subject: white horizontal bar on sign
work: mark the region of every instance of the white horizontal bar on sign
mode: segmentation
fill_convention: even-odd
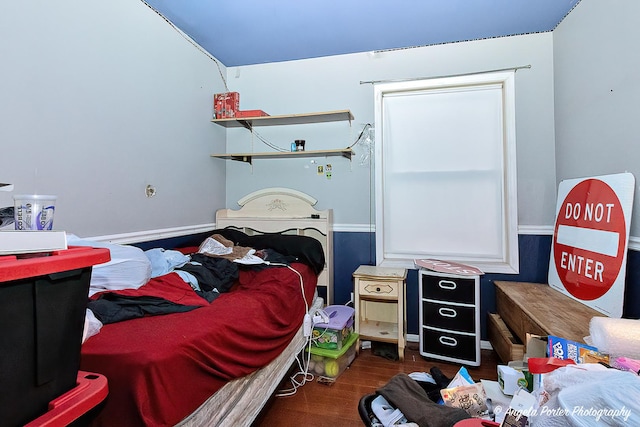
[[[609,256],[617,256],[619,243],[619,233],[615,232],[563,225],[559,225],[556,240],[557,243]]]

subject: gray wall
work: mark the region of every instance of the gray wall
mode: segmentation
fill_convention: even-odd
[[[121,0],[91,4],[78,0],[65,0],[53,3],[30,0],[6,4],[0,17],[0,54],[4,63],[0,70],[0,181],[16,184],[14,194],[33,193],[59,195],[55,227],[87,237],[212,223],[216,208],[232,207],[243,194],[268,186],[289,186],[317,197],[319,209],[334,208],[336,226],[349,230],[365,229],[372,221],[373,192],[370,165],[360,163],[363,147],[357,146],[355,159],[256,160],[253,165],[210,158],[209,153],[266,149],[246,129],[226,130],[210,123],[212,94],[226,90],[214,62],[192,45],[141,2]],[[373,87],[360,81],[461,74],[530,64],[533,68],[516,73],[519,227],[548,230],[553,223],[557,183],[566,178],[628,171],[640,176],[637,109],[640,87],[634,79],[640,61],[635,44],[640,35],[635,18],[640,15],[640,4],[633,0],[620,0],[615,8],[596,0],[582,0],[554,32],[377,53],[366,53],[233,68],[228,69],[229,89],[241,92],[241,109],[262,109],[274,115],[350,108],[356,117],[351,127],[346,123],[258,129],[263,136],[284,148],[294,139],[307,139],[307,149],[345,147],[353,142],[365,123],[374,122]],[[631,236],[640,236],[640,197],[636,197]],[[331,180],[317,173],[317,164],[333,166]],[[158,195],[149,199],[143,195],[146,184],[155,185]],[[0,207],[12,204],[11,193],[0,192]]]
[[[105,2],[66,0],[51,2],[24,0],[4,3],[0,17],[0,118],[0,182],[15,184],[14,194],[53,194],[59,197],[53,227],[87,237],[213,223],[215,210],[225,206],[225,163],[214,163],[209,154],[225,148],[225,132],[211,123],[213,93],[225,91],[216,63],[191,44],[140,1],[117,0]],[[0,206],[13,205],[12,193],[0,192]],[[157,196],[148,199],[143,191],[148,184],[156,186]]]
[[[637,182],[640,178],[640,85],[637,78],[640,65],[638,46],[640,38],[640,2],[633,0],[620,0],[612,3],[595,0],[582,0],[554,32],[554,88],[555,92],[557,180],[572,178],[626,172],[632,172],[636,179],[634,213],[631,225],[632,241],[637,244],[640,233],[640,186]]]
[[[228,70],[230,89],[240,91],[240,109],[262,109],[273,115],[344,109],[351,109],[355,117],[351,129],[345,124],[326,124],[302,127],[259,128],[258,132],[282,147],[288,147],[293,139],[306,139],[308,149],[345,147],[356,138],[365,123],[374,123],[373,86],[360,81],[451,75],[530,65],[531,69],[516,71],[517,152],[519,225],[527,227],[551,227],[554,217],[556,184],[555,169],[553,82],[553,40],[551,32],[370,54],[366,53],[232,68]],[[315,159],[321,163],[332,163],[333,171],[331,180],[318,176],[312,160],[255,160],[253,166],[231,161],[227,166],[227,206],[234,206],[238,199],[249,192],[268,186],[289,186],[312,195],[319,200],[319,208],[334,208],[334,221],[339,229],[352,230],[371,223],[373,212],[370,208],[373,196],[370,167],[359,164],[364,148],[356,146],[357,155],[352,162],[341,158]],[[244,129],[228,131],[227,151],[269,150]]]

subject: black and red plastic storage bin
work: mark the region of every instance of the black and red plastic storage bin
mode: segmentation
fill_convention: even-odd
[[[84,381],[79,377],[80,351],[92,266],[110,261],[109,249],[82,247],[71,247],[66,250],[22,257],[11,255],[0,256],[0,418],[3,426],[25,425],[45,415],[54,408],[50,403],[80,386]],[[57,419],[62,424],[72,420],[77,411],[85,410],[82,400],[104,399],[107,392],[106,378],[94,374],[99,381],[92,377],[80,393],[67,395],[66,407],[72,409],[64,416],[72,419]]]

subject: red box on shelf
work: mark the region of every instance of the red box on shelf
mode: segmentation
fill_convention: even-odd
[[[268,114],[262,110],[246,110],[242,111],[237,111],[235,117],[238,118],[243,118],[260,117],[269,116],[269,114]]]
[[[92,267],[110,260],[109,249],[76,246],[35,256],[7,255],[0,258],[0,382],[5,392],[0,393],[0,419],[3,425],[22,425],[48,412],[50,402],[77,386],[77,379],[80,363],[80,352]]]
[[[236,116],[236,112],[239,111],[239,98],[240,96],[238,92],[227,92],[223,93],[219,93],[214,95],[214,112],[215,118],[221,119],[222,118],[233,118]]]

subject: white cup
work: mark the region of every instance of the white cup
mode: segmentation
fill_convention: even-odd
[[[16,230],[52,230],[53,226],[53,220],[55,208],[56,196],[46,195],[14,195],[14,217]]]

